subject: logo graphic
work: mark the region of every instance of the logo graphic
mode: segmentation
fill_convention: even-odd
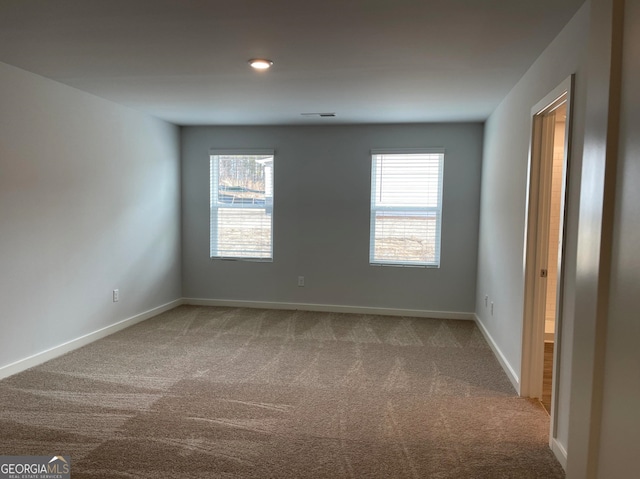
[[[0,456],[0,479],[70,479],[70,457],[56,455],[52,456]]]

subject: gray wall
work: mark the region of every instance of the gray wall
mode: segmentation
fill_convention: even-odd
[[[13,67],[0,63],[0,233],[0,302],[1,306],[0,368],[39,353],[181,297],[179,178],[179,131],[177,127]],[[120,288],[121,302],[112,303],[111,291]]]
[[[640,350],[638,346],[640,339],[640,208],[640,149],[640,94],[637,87],[640,82],[640,0],[625,1],[620,136],[616,190],[613,220],[611,275],[609,292],[603,377],[602,414],[600,429],[600,446],[597,477],[604,479],[623,479],[631,477],[640,477],[640,465],[637,460],[640,449],[640,415],[637,410],[640,403]]]
[[[356,306],[456,312],[472,312],[474,308],[477,251],[478,211],[483,126],[479,124],[423,124],[419,125],[250,127],[182,127],[183,246],[183,293],[186,298]],[[368,260],[370,185],[370,148],[445,147],[441,269],[381,267],[370,266]],[[209,260],[209,148],[275,147],[274,262],[270,263]],[[296,287],[299,274],[305,276],[306,287]]]
[[[521,367],[524,288],[523,256],[527,202],[527,179],[532,107],[570,75],[576,73],[574,96],[573,141],[570,162],[565,263],[565,300],[562,306],[563,328],[559,396],[558,439],[563,448],[567,446],[568,411],[574,310],[576,238],[580,187],[580,177],[586,95],[586,47],[589,23],[589,3],[587,2],[537,60],[490,117],[485,126],[478,263],[477,293],[475,310],[477,315],[519,380]],[[484,305],[485,294],[494,302],[494,315]]]

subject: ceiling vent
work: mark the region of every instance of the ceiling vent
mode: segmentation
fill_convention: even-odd
[[[333,112],[312,112],[308,113],[301,113],[302,116],[306,116],[311,117],[309,116],[326,117],[336,117],[336,114]]]

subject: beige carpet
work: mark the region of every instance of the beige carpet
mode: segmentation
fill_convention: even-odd
[[[540,404],[518,398],[474,322],[359,315],[183,306],[23,373],[0,381],[0,455],[70,455],[73,478],[519,478],[563,478],[564,473],[547,446],[548,418]]]

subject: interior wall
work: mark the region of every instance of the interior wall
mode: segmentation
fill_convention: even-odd
[[[2,321],[0,340],[0,368],[50,349],[181,297],[179,161],[179,131],[177,127],[0,62],[0,168],[0,298]],[[112,303],[112,289],[120,289],[120,302]]]
[[[598,461],[598,478],[621,479],[640,476],[640,465],[637,458],[640,447],[640,415],[637,408],[640,403],[640,322],[638,318],[640,306],[640,191],[637,187],[640,183],[640,96],[637,86],[640,82],[640,0],[625,0],[620,132],[613,226],[612,249],[604,364],[600,447]]]
[[[234,127],[182,127],[183,239],[183,292],[187,298],[330,305],[472,313],[474,308],[477,253],[478,212],[483,124],[421,124],[417,125]],[[369,266],[369,227],[371,148],[445,147],[441,267],[437,269]],[[274,263],[209,260],[209,148],[258,148],[275,148],[274,247]],[[297,276],[305,276],[305,287],[297,287]]]
[[[548,239],[549,237],[549,244],[547,265],[548,273],[546,291],[545,326],[545,336],[554,334],[555,329],[558,271],[558,259],[561,211],[563,169],[564,159],[566,121],[557,121],[558,115],[566,115],[566,107],[558,108],[556,115],[552,164],[551,185],[550,219]]]
[[[576,325],[574,332],[569,428],[570,453],[566,468],[569,479],[597,478],[598,453],[604,383],[604,371],[607,336],[607,317],[615,204],[615,191],[618,136],[622,39],[625,0],[592,0],[588,44],[588,81],[584,146],[581,179],[575,286],[575,307]],[[623,430],[615,432],[622,437]]]
[[[569,166],[568,206],[566,242],[564,300],[560,310],[563,317],[562,349],[559,368],[560,380],[557,423],[559,444],[566,448],[567,441],[569,396],[575,285],[573,279],[575,271],[577,216],[580,188],[580,177],[586,94],[586,43],[588,32],[590,3],[587,1],[525,74],[486,122],[485,129],[481,193],[477,291],[475,310],[480,322],[492,338],[495,346],[519,382],[522,356],[522,337],[524,289],[524,244],[526,220],[529,148],[532,123],[530,109],[571,74],[576,74],[573,101],[573,138]],[[485,295],[489,296],[489,303],[494,302],[493,315],[484,302]]]

